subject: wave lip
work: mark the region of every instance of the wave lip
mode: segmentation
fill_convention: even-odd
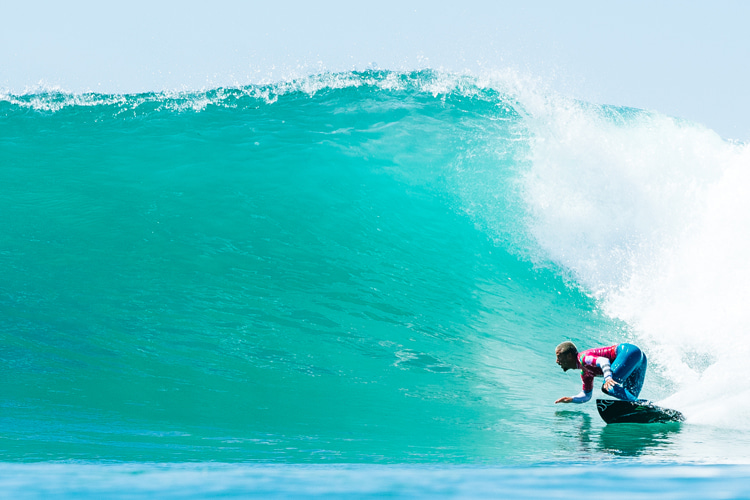
[[[0,102],[41,111],[57,111],[67,107],[112,106],[132,109],[144,105],[158,105],[155,109],[203,111],[208,106],[235,107],[245,99],[258,100],[269,104],[286,95],[300,93],[311,97],[322,91],[368,88],[383,91],[404,91],[429,94],[434,97],[455,94],[470,98],[496,99],[498,91],[509,95],[514,91],[507,77],[481,77],[431,70],[397,72],[381,70],[369,70],[360,72],[325,73],[310,75],[302,78],[284,79],[274,82],[194,90],[177,90],[126,94],[70,93],[56,86],[41,86],[27,90],[19,94],[6,91],[0,92]]]

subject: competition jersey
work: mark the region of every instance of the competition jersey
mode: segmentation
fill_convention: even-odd
[[[619,344],[598,348],[589,349],[579,353],[577,359],[579,367],[581,370],[581,375],[583,386],[583,392],[588,393],[593,392],[593,383],[594,377],[603,375],[602,369],[596,365],[597,358],[602,357],[607,358],[612,363],[615,359],[617,355],[616,351]]]

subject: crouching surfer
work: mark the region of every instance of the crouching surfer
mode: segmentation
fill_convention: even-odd
[[[636,401],[641,390],[644,380],[647,367],[647,358],[637,346],[626,343],[605,347],[590,349],[579,353],[575,345],[571,341],[566,341],[557,346],[556,351],[557,364],[565,371],[569,369],[580,369],[583,385],[582,392],[575,396],[558,398],[554,403],[584,403],[590,400],[592,395],[594,378],[601,375],[604,379],[602,387],[603,392],[618,399],[626,401]]]

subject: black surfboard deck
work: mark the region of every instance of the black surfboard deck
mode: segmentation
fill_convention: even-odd
[[[596,402],[598,411],[603,420],[608,424],[621,423],[656,423],[681,422],[685,420],[684,416],[678,411],[659,407],[648,401],[644,400],[640,400],[636,402],[623,401],[619,400],[597,399]]]

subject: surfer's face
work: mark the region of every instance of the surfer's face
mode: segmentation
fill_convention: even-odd
[[[568,352],[567,355],[556,351],[556,362],[565,372],[569,369],[575,368],[575,365],[573,353]]]

